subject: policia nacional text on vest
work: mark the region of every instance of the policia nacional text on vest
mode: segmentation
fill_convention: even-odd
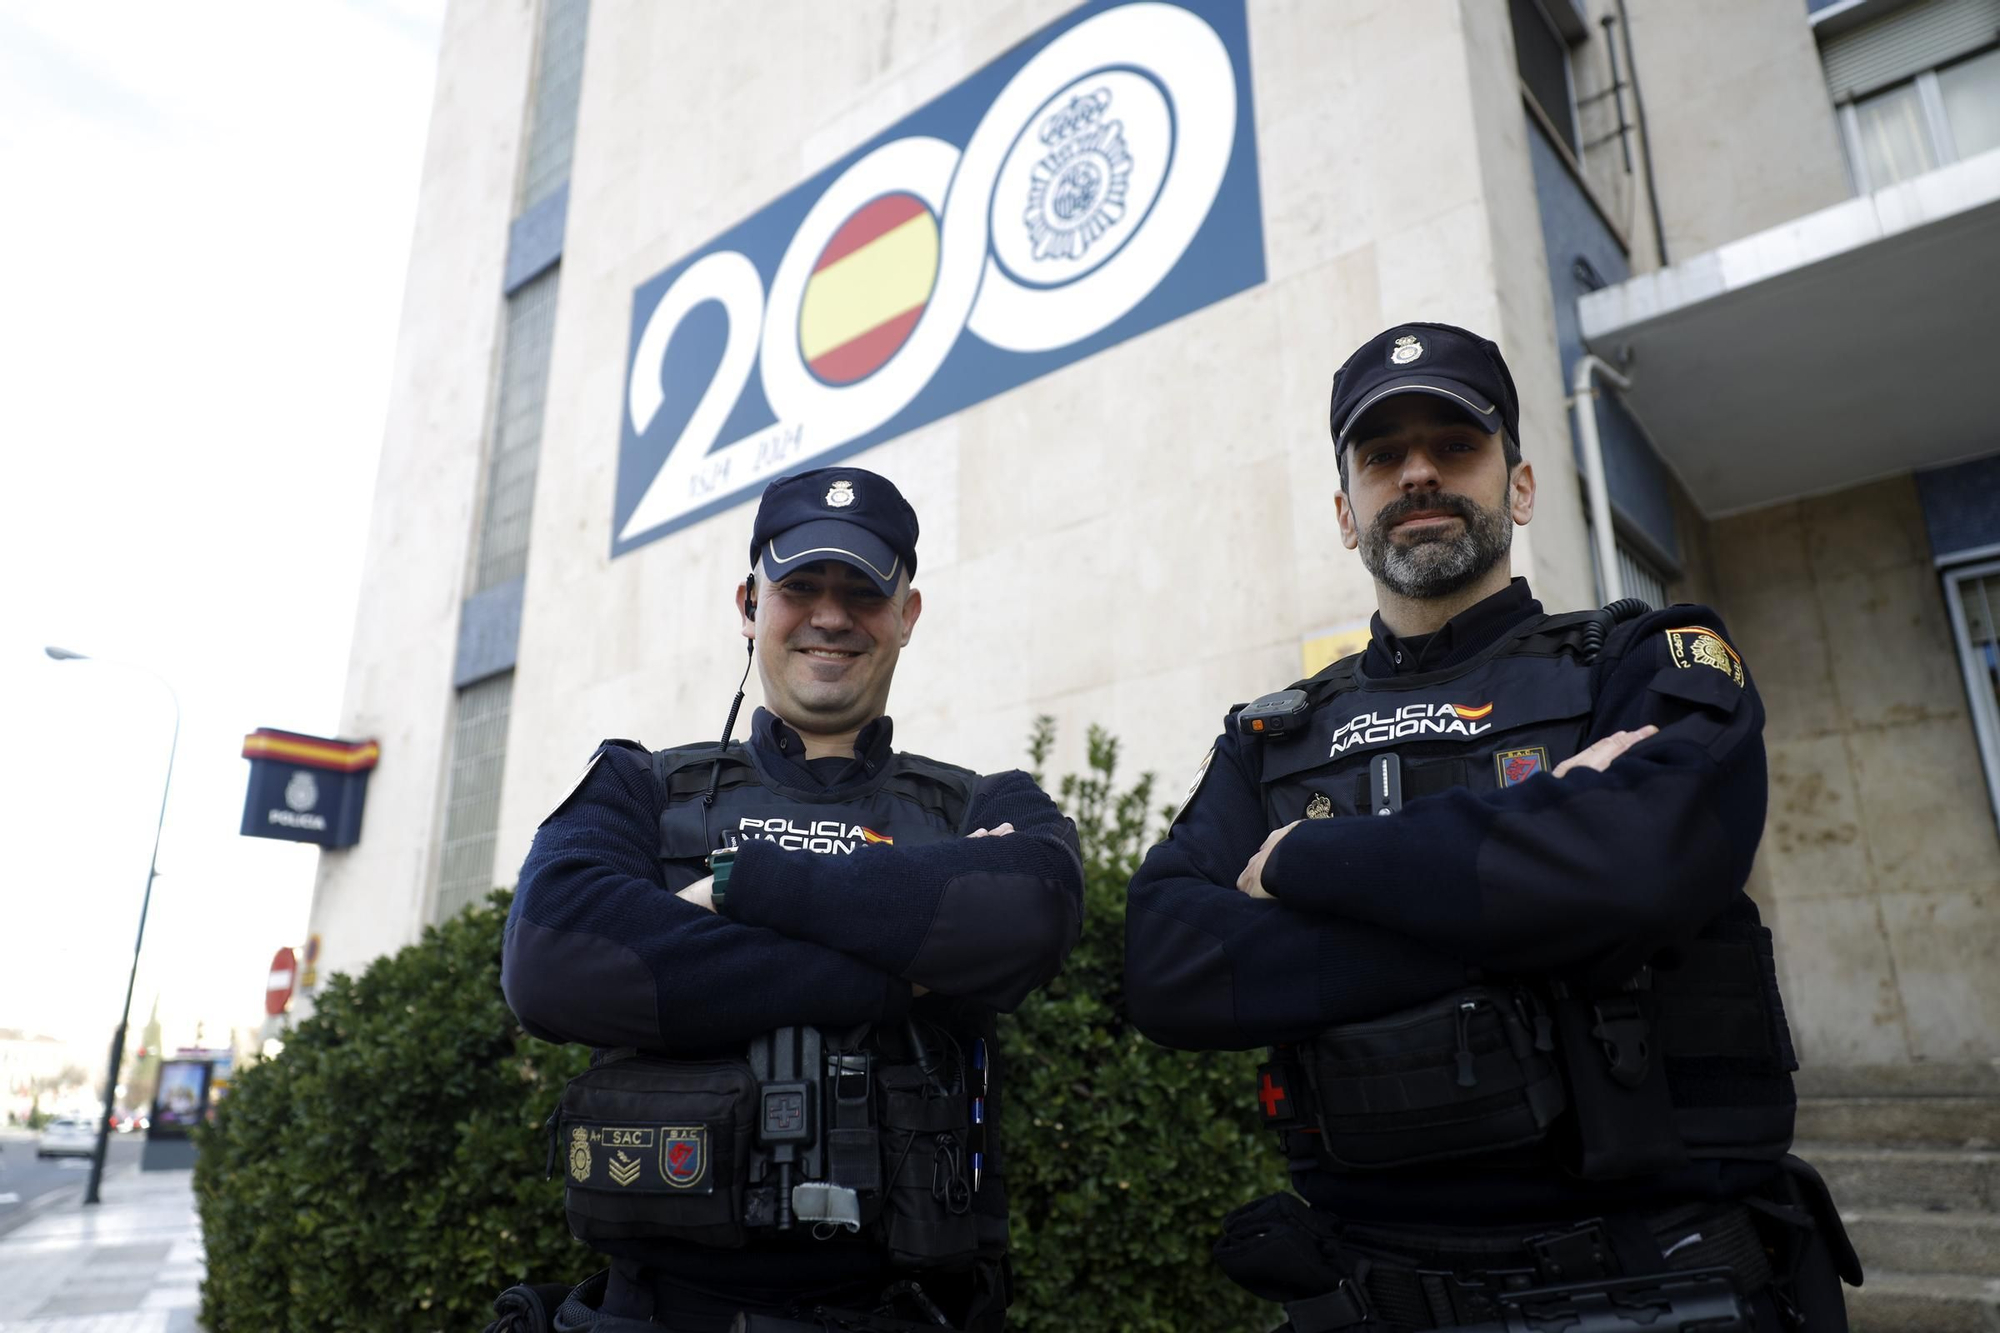
[[[1257,1100],[1266,1126],[1279,1132],[1293,1170],[1348,1175],[1463,1161],[1469,1170],[1520,1168],[1594,1183],[1650,1176],[1705,1158],[1787,1161],[1796,1104],[1789,1073],[1797,1067],[1776,981],[1770,937],[1747,896],[1691,942],[1610,985],[1590,987],[1573,978],[1469,976],[1463,986],[1399,1013],[1331,1028],[1298,1045],[1275,1049],[1258,1074]],[[1406,801],[1460,787],[1491,791],[1550,769],[1582,749],[1598,677],[1628,648],[1645,604],[1629,600],[1598,611],[1530,618],[1467,662],[1442,671],[1378,680],[1362,674],[1359,654],[1235,712],[1237,733],[1260,740],[1260,786],[1272,830],[1301,818],[1392,816]],[[1728,1328],[1736,1291],[1768,1281],[1772,1270],[1741,1208],[1707,1215],[1706,1235],[1661,1278],[1617,1279],[1604,1236],[1586,1228],[1515,1255],[1484,1236],[1453,1263],[1449,1242],[1431,1248],[1437,1273],[1375,1264],[1373,1316],[1416,1327],[1512,1325],[1523,1292],[1572,1333],[1639,1327],[1615,1316],[1594,1320],[1620,1303],[1669,1315],[1661,1327]],[[1343,1244],[1298,1200],[1276,1195],[1234,1215],[1217,1255],[1232,1278],[1275,1299],[1288,1299],[1301,1275]],[[1332,1264],[1322,1298],[1288,1303],[1296,1333],[1365,1325],[1369,1303],[1350,1280],[1352,1265]],[[1487,1290],[1441,1271],[1461,1264],[1498,1275]],[[1818,1186],[1819,1212],[1838,1236],[1838,1218]],[[1568,1298],[1547,1292],[1585,1278]],[[1859,1278],[1842,1235],[1835,1246]]]
[[[806,1245],[823,1254],[844,1249],[863,1273],[878,1254],[899,1278],[904,1302],[937,1326],[948,1321],[920,1285],[925,1273],[984,1273],[971,1287],[997,1295],[1007,1227],[997,1176],[999,1146],[985,1138],[994,1048],[990,1013],[939,996],[920,998],[907,1022],[837,1031],[805,1026],[781,1028],[737,1049],[690,1060],[624,1050],[594,1052],[591,1069],[570,1082],[548,1123],[550,1171],[564,1176],[567,1220],[574,1236],[607,1256],[643,1266],[660,1258],[663,1241],[731,1251]],[[652,753],[652,772],[660,790],[659,861],[668,889],[677,892],[710,872],[711,861],[751,838],[769,838],[832,854],[872,842],[920,844],[961,836],[978,775],[914,755],[895,753],[862,791],[845,790],[838,801],[775,781],[741,745],[698,744]],[[839,1327],[897,1329],[901,1322],[846,1311]]]

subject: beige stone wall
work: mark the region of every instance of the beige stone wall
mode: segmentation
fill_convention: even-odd
[[[502,302],[502,273],[521,150],[535,7],[520,0],[450,7],[441,36],[445,53],[436,88],[340,732],[380,739],[385,760],[370,778],[363,841],[351,850],[322,852],[309,929],[324,937],[321,974],[352,969],[415,938],[425,922],[438,853],[443,768],[448,760],[456,628],[476,520]]]
[[[1803,0],[1627,0],[1633,48],[1648,121],[1659,200],[1670,260],[1676,262],[1845,199],[1850,192],[1835,119]],[[1651,247],[1636,249],[1637,268],[1652,267]]]
[[[1296,677],[1301,637],[1372,610],[1369,580],[1335,536],[1325,410],[1331,370],[1352,347],[1394,321],[1437,318],[1492,332],[1515,359],[1531,454],[1551,495],[1574,494],[1547,285],[1504,10],[1483,0],[1295,0],[1249,7],[1268,280],[1262,285],[854,458],[895,478],[920,513],[924,618],[900,668],[893,705],[899,745],[987,769],[1017,765],[1036,714],[1059,720],[1058,773],[1081,765],[1086,726],[1101,723],[1123,739],[1129,771],[1157,770],[1165,803],[1211,741],[1225,708]],[[744,568],[752,508],[746,504],[613,560],[607,556],[622,383],[633,288],[1062,13],[1053,0],[973,7],[936,0],[869,7],[793,4],[745,45],[735,9],[603,3],[593,8],[495,874],[505,879],[597,738],[620,734],[663,745],[716,734],[744,657],[729,597]],[[1574,501],[1551,504],[1516,560],[1553,602],[1587,598],[1587,563]]]
[[[1789,1015],[1805,1060],[1826,1063],[1988,1059],[2000,1055],[2000,853],[1943,595],[1930,559],[1914,483],[1908,476],[1727,518],[1712,525],[1709,544],[1716,597],[1765,701],[1771,777],[1770,813],[1753,887],[1776,934]]]

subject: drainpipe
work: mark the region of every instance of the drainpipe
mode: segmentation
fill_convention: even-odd
[[[1585,481],[1603,600],[1606,605],[1625,596],[1616,553],[1616,544],[1596,412],[1597,391],[1592,379],[1599,375],[1621,390],[1630,390],[1630,380],[1597,356],[1585,352],[1574,365],[1572,402],[1578,438],[1583,456]]]

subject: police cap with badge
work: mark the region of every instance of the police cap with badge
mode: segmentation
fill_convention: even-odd
[[[1369,410],[1386,399],[1403,394],[1423,394],[1446,402],[1487,432],[1501,432],[1508,441],[1519,443],[1519,398],[1510,372],[1496,343],[1453,325],[1420,322],[1395,326],[1364,343],[1334,374],[1329,419],[1337,457],[1346,447],[1352,432]]]
[[[769,583],[805,566],[829,560],[841,561],[866,575],[885,595],[894,596],[902,576],[914,577],[919,526],[915,511],[888,479],[863,469],[832,467],[779,477],[766,488],[757,512],[750,544],[750,560],[756,575]]]

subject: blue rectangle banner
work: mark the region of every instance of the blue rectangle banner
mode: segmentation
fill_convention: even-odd
[[[755,497],[772,477],[838,461],[1263,282],[1265,274],[1244,0],[1099,0],[1057,21],[635,291],[612,533],[614,557]]]

